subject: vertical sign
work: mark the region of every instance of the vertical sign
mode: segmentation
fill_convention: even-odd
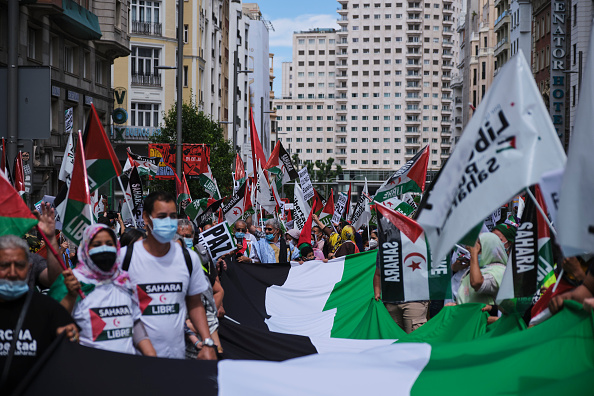
[[[566,6],[566,0],[553,0],[551,4],[552,17],[551,18],[551,46],[550,79],[550,112],[553,124],[560,139],[564,142],[564,135],[566,127],[565,107],[566,99],[566,76],[565,71],[567,66],[565,61],[566,55],[566,17],[567,13]]]

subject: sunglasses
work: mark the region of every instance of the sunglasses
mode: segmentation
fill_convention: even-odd
[[[266,226],[265,231],[272,231],[275,229],[268,227],[267,228]]]
[[[236,232],[245,232],[248,230],[246,229],[238,228],[237,227]]]

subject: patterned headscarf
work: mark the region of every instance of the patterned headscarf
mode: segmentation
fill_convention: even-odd
[[[89,255],[90,243],[100,231],[108,231],[115,242],[117,251],[116,254],[119,258],[120,248],[120,244],[113,230],[104,224],[94,224],[87,227],[84,231],[82,240],[77,253],[79,263],[75,269],[88,278],[99,282],[109,280],[111,280],[122,286],[129,287],[129,277],[127,272],[120,270],[120,263],[117,257],[113,267],[109,272],[105,272],[97,267]]]

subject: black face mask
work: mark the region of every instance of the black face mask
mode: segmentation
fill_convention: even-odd
[[[117,257],[115,252],[99,252],[101,253],[96,253],[90,256],[93,262],[101,271],[105,272],[109,272],[113,267]]]

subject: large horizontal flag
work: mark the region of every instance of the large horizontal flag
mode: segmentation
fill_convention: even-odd
[[[473,227],[526,187],[538,183],[543,173],[565,167],[565,154],[532,75],[531,69],[521,51],[504,65],[467,126],[454,151],[433,184],[431,191],[427,191],[417,219],[425,231],[435,258],[440,260]]]
[[[93,104],[91,104],[91,110],[87,122],[83,139],[85,152],[86,164],[86,173],[88,177],[88,183],[91,193],[109,180],[122,174],[122,169],[120,163],[106,134],[100,119]]]
[[[247,182],[244,182],[241,186],[231,198],[227,204],[222,207],[222,210],[224,217],[228,224],[233,225],[236,221],[240,219],[244,213],[245,206],[245,202],[247,187]]]
[[[374,198],[376,201],[380,202],[386,199],[401,195],[407,192],[414,192],[421,193],[424,191],[429,155],[429,146],[425,146],[411,159],[379,187]]]
[[[422,228],[418,223],[402,214],[387,208],[381,204],[376,204],[378,224],[379,247],[378,258],[381,277],[382,301],[392,302],[430,300],[440,300],[451,298],[451,282],[450,267],[445,259],[441,262],[432,262],[431,253]]]
[[[594,210],[591,199],[594,195],[594,159],[592,154],[594,150],[594,137],[592,133],[594,100],[594,26],[591,30],[586,73],[579,89],[579,100],[569,146],[567,166],[564,173],[560,194],[557,218],[558,241],[566,257],[594,252]],[[586,19],[591,17],[585,16]]]
[[[218,363],[218,388],[220,396],[246,394],[294,396],[308,394],[333,395],[390,394],[419,396],[440,394],[447,395],[473,395],[482,388],[487,395],[590,394],[591,373],[594,368],[594,331],[591,312],[585,312],[577,302],[569,301],[568,307],[544,323],[527,330],[495,337],[487,337],[460,343],[399,343],[358,353],[341,353],[317,354],[281,362],[225,360]],[[497,372],[497,380],[485,385],[484,374]],[[551,365],[551,361],[564,362],[560,365]]]
[[[228,269],[221,276],[222,285],[225,290],[225,308],[227,316],[243,325],[275,332],[316,337],[351,338],[356,339],[397,339],[405,334],[392,319],[382,303],[374,299],[373,282],[377,251],[371,251],[327,261],[308,261],[302,265],[292,266],[288,264],[247,264],[235,265],[229,262]]]
[[[30,229],[37,224],[38,220],[31,212],[17,192],[6,178],[0,176],[0,236],[11,234],[21,237]]]
[[[87,169],[85,166],[85,150],[83,146],[82,136],[79,133],[77,137],[77,145],[71,182],[65,202],[65,206],[64,215],[62,219],[64,235],[71,241],[77,245],[81,242],[84,229],[93,222],[88,180],[87,177]]]

